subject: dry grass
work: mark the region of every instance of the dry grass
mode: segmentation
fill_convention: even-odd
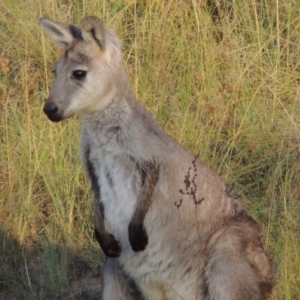
[[[230,183],[235,183],[236,190],[246,198],[248,206],[262,224],[268,246],[273,255],[278,277],[272,299],[298,299],[300,294],[300,111],[299,66],[300,43],[300,4],[293,0],[247,1],[150,1],[122,0],[107,2],[102,1],[50,0],[45,1],[29,0],[3,0],[0,4],[0,216],[0,299],[90,299],[98,297],[97,284],[87,288],[87,278],[95,282],[102,259],[99,249],[92,236],[92,207],[90,194],[79,163],[78,150],[79,122],[74,118],[60,124],[51,124],[41,111],[51,83],[51,65],[58,55],[58,50],[43,34],[38,22],[40,16],[64,22],[77,23],[88,14],[100,15],[110,27],[114,28],[123,41],[124,57],[135,94],[145,104],[165,130],[195,153]],[[83,289],[73,289],[78,284]]]

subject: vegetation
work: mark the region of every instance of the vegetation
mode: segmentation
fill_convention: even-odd
[[[83,17],[90,14],[100,16],[115,30],[123,42],[124,58],[136,96],[153,114],[163,128],[213,168],[244,197],[247,205],[262,226],[267,246],[273,255],[276,272],[276,285],[271,299],[299,299],[300,291],[300,36],[300,3],[294,0],[230,1],[204,0],[150,1],[124,0],[108,1],[88,0],[2,0],[0,4],[0,250],[0,299],[97,299],[100,288],[98,274],[102,261],[102,256],[93,237],[92,198],[79,161],[78,148],[80,125],[77,117],[52,125],[41,111],[52,80],[51,66],[59,55],[59,51],[43,33],[38,21],[41,16],[60,21],[78,24]]]

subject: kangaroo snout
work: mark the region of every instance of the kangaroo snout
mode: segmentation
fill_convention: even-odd
[[[59,112],[58,106],[53,102],[47,101],[46,102],[43,109],[44,112],[47,116],[52,122],[58,122],[62,120],[63,118],[63,117]]]

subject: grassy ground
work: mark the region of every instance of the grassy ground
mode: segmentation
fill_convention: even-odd
[[[247,205],[262,225],[267,245],[274,258],[276,273],[276,285],[271,299],[299,299],[300,291],[300,77],[300,4],[293,0],[218,1],[214,0],[167,1],[153,0],[146,1],[124,0],[109,1],[83,0],[2,0],[0,4],[0,244],[0,299],[97,299],[100,290],[98,274],[102,256],[92,234],[92,207],[91,196],[78,159],[79,123],[77,117],[58,124],[51,124],[41,111],[52,80],[51,66],[60,52],[44,35],[37,21],[41,16],[60,21],[77,23],[88,14],[100,15],[110,27],[114,28],[123,41],[124,57],[134,90],[139,100],[148,107],[163,128],[219,173],[227,181],[235,184],[235,189],[245,197]]]

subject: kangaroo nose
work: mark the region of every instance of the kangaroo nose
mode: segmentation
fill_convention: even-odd
[[[43,111],[45,111],[44,112],[52,122],[58,122],[64,119],[62,113],[59,112],[59,108],[54,102],[50,102],[50,101],[45,103]]]
[[[45,114],[49,116],[50,115],[51,115],[55,114],[58,110],[58,108],[56,104],[52,102],[49,102],[44,105],[44,109],[43,110]]]

